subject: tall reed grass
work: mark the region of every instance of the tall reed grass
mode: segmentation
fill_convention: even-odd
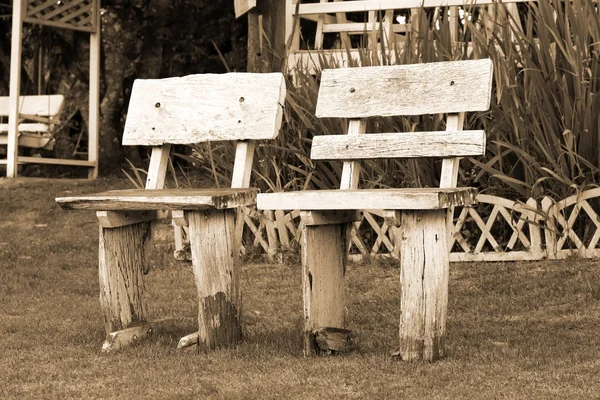
[[[551,195],[555,198],[562,198],[596,184],[600,177],[600,156],[598,135],[600,111],[600,12],[592,0],[549,0],[523,4],[518,22],[504,12],[502,4],[496,4],[493,16],[485,11],[465,6],[472,18],[462,22],[458,43],[450,42],[450,25],[442,12],[434,21],[429,13],[421,13],[420,32],[407,34],[402,46],[381,41],[375,49],[362,48],[358,64],[363,66],[392,63],[405,64],[489,57],[494,61],[494,97],[490,111],[468,115],[466,129],[485,129],[488,135],[487,153],[484,158],[464,160],[461,164],[460,184],[479,187],[481,191],[521,199]],[[316,135],[345,133],[345,121],[314,117],[319,78],[300,68],[294,70],[294,79],[289,81],[282,132],[277,141],[259,144],[254,165],[254,184],[266,191],[338,188],[342,163],[314,162],[309,157],[311,140]],[[362,176],[363,186],[370,187],[437,186],[439,175],[439,160],[389,160],[385,161],[365,161]],[[232,145],[195,145],[190,156],[184,156],[209,172],[217,185],[227,185],[233,164]],[[382,132],[444,129],[441,116],[376,119],[370,122],[369,132]],[[322,56],[316,70],[338,67]],[[494,23],[491,30],[481,23],[486,17]],[[373,57],[373,51],[383,53],[383,57]]]

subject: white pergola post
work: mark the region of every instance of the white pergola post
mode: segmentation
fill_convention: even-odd
[[[90,58],[89,81],[89,102],[88,135],[88,161],[94,163],[93,167],[89,170],[88,177],[93,180],[98,177],[99,129],[100,73],[101,36],[100,5],[100,0],[98,0],[95,9],[96,26],[97,26],[96,32],[90,34]]]
[[[21,81],[21,56],[23,13],[23,7],[26,0],[14,0],[13,4],[12,23],[11,49],[10,68],[9,102],[8,125],[7,160],[7,177],[13,178],[17,176],[18,154],[18,133],[19,111],[20,79]]]

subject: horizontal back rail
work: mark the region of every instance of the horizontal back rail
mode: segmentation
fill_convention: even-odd
[[[150,80],[136,80],[133,87],[123,138],[123,145],[145,145],[154,146],[166,143],[183,144],[223,140],[248,140],[271,139],[277,136],[282,119],[286,87],[282,73],[257,74],[245,73],[229,73],[227,74],[205,74],[174,78]]]
[[[346,1],[330,3],[322,3],[300,4],[298,8],[298,16],[326,13],[353,12],[376,11],[381,10],[394,9],[427,8],[443,6],[462,6],[466,7],[480,5],[489,5],[497,2],[494,0],[405,0],[401,1],[395,0],[356,0],[352,1]],[[503,0],[502,4],[526,2],[530,2],[532,0]]]
[[[357,136],[341,135],[315,136],[312,143],[311,158],[318,160],[344,160],[390,158],[444,157],[476,156],[485,154],[485,131],[478,130],[476,131],[465,131],[417,132],[385,134],[369,134]]]
[[[27,115],[47,117],[53,117],[61,113],[64,102],[64,96],[59,94],[54,95],[29,95],[19,96],[19,102],[18,111],[20,115]],[[8,116],[9,102],[9,96],[2,96],[0,99],[0,116]]]
[[[316,117],[359,118],[378,116],[417,115],[487,110],[490,106],[493,64],[489,59],[376,67],[348,68],[323,70],[316,111]]]

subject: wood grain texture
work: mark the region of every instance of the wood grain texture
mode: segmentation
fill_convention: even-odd
[[[104,316],[106,334],[128,328],[132,324],[142,323],[146,321],[146,303],[143,296],[144,290],[143,273],[146,269],[146,247],[149,237],[149,228],[148,223],[139,223],[116,228],[99,228],[100,233],[99,244],[99,266],[100,300],[101,306]]]
[[[296,209],[309,210],[353,210],[376,209],[409,209],[413,210],[442,209],[450,207],[474,204],[477,190],[473,188],[450,188],[446,189],[432,188],[418,188],[416,189],[381,189],[347,190],[321,190],[259,194],[257,198],[257,208],[263,210],[292,210]]]
[[[313,331],[319,328],[344,328],[345,322],[344,311],[345,305],[344,284],[346,264],[347,234],[350,224],[337,224],[333,225],[305,226],[302,232],[303,295],[304,301],[304,356],[314,355],[319,349]]]
[[[226,188],[222,189],[195,189],[141,190],[137,189],[127,190],[117,190],[84,196],[72,197],[63,197],[55,199],[62,208],[69,209],[81,209],[101,211],[140,210],[198,210],[210,208],[223,209],[255,204],[258,189],[251,188],[243,188],[235,189]]]
[[[399,330],[400,334],[400,358],[405,361],[415,361],[419,360],[434,361],[444,356],[445,352],[446,320],[447,314],[449,265],[446,229],[446,210],[436,210],[434,211],[403,211],[400,227],[395,229],[396,240],[400,246],[400,260],[401,306]]]
[[[164,143],[185,144],[219,140],[271,139],[277,136],[281,123],[286,89],[282,73],[255,74],[245,73],[230,73],[228,74],[205,74],[155,80],[135,80],[123,136],[123,145],[160,145]]]
[[[211,350],[238,342],[242,336],[241,318],[242,314],[242,306],[239,283],[239,249],[235,239],[235,210],[188,211],[190,245],[193,267],[198,294],[198,320],[199,324],[198,337],[199,349],[204,351]]]
[[[377,116],[415,115],[446,113],[454,113],[466,111],[486,111],[490,105],[493,63],[489,59],[375,67],[328,69],[323,71],[316,110],[316,117],[359,118]]]
[[[358,136],[338,135],[315,136],[312,143],[311,158],[318,160],[330,160],[339,159],[344,160],[390,158],[446,157],[481,155],[485,154],[485,131],[479,131],[443,131],[441,132],[412,132],[406,133],[372,134]]]

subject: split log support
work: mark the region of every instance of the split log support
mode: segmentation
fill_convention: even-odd
[[[150,231],[148,222],[142,222],[115,228],[106,228],[100,227],[99,248],[99,275],[101,307],[104,315],[104,322],[106,334],[125,329],[133,325],[146,322],[146,304],[143,295],[144,291],[143,274],[147,271],[146,256],[146,247],[149,241]]]
[[[198,350],[203,351],[212,350],[234,344],[240,341],[242,337],[242,308],[239,281],[239,260],[237,243],[235,239],[235,209],[209,209],[201,211],[187,211],[187,220],[189,224],[189,235],[193,267],[198,293],[198,321],[199,325],[198,336]]]
[[[447,238],[446,210],[416,211],[402,211],[400,228],[395,228],[395,238],[400,247],[399,251],[400,255],[401,306],[399,331],[400,337],[399,357],[404,361],[436,361],[445,355],[445,340],[448,296],[449,256]]]
[[[324,328],[345,328],[344,301],[344,285],[346,266],[346,250],[348,246],[349,231],[352,223],[342,223],[340,224],[314,225],[304,225],[302,243],[304,314],[304,355],[309,356],[321,353],[314,331]]]

